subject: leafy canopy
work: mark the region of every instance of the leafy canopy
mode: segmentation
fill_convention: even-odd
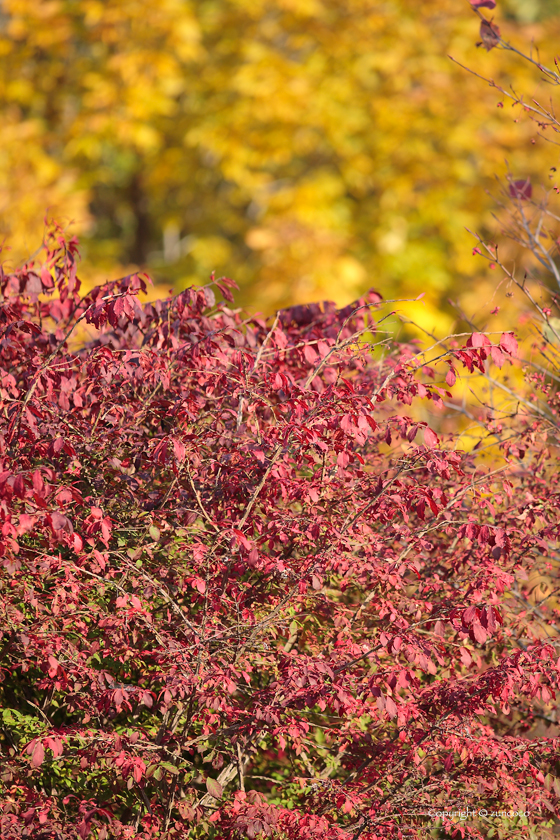
[[[365,0],[283,0],[273,6],[261,0],[162,0],[156,4],[138,0],[4,0],[0,38],[0,164],[2,232],[12,246],[15,265],[35,251],[42,238],[40,223],[46,210],[77,225],[91,262],[114,277],[115,264],[148,266],[158,280],[182,289],[210,273],[235,271],[246,305],[269,312],[277,306],[336,296],[342,306],[374,284],[388,297],[416,297],[419,288],[428,290],[429,304],[420,314],[426,327],[449,325],[439,305],[482,282],[465,227],[488,228],[493,201],[486,193],[508,160],[517,177],[528,177],[555,163],[555,152],[526,124],[519,142],[518,110],[497,110],[497,95],[448,59],[448,55],[508,85],[529,90],[528,69],[503,55],[476,53],[476,21],[466,0],[376,3]],[[557,16],[527,32],[551,55],[559,36]],[[511,1],[509,11],[519,15],[522,4]],[[529,138],[538,137],[539,161]]]

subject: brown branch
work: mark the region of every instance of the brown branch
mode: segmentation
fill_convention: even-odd
[[[282,445],[278,444],[272,456],[268,466],[246,507],[242,517],[237,524],[238,529],[239,528],[243,527],[270,473],[277,461],[282,451]]]

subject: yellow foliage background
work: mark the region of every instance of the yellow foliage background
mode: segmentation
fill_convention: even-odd
[[[0,231],[11,251],[3,254],[13,266],[30,257],[41,242],[45,212],[69,224],[81,236],[85,275],[98,280],[142,265],[160,283],[177,288],[207,281],[211,271],[232,276],[242,287],[241,304],[268,313],[281,305],[328,298],[344,304],[372,285],[389,298],[427,296],[417,313],[424,327],[445,329],[452,323],[447,298],[459,299],[469,314],[490,306],[498,280],[471,254],[474,243],[466,227],[497,237],[493,219],[495,178],[506,174],[506,158],[514,176],[544,181],[558,157],[556,147],[537,137],[535,126],[506,102],[501,109],[497,92],[452,62],[448,56],[490,78],[532,95],[548,95],[531,68],[507,52],[477,50],[478,22],[466,0],[195,0],[4,0],[0,5]],[[494,13],[503,35],[525,49],[533,39],[550,63],[560,36],[560,4],[551,0],[502,0]]]

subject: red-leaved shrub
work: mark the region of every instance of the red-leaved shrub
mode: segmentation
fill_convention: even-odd
[[[440,352],[432,367],[420,363],[416,347],[391,343],[379,324],[388,309],[375,293],[340,311],[329,303],[293,307],[266,321],[231,308],[233,282],[226,279],[151,304],[138,302],[144,279],[131,275],[80,297],[76,243],[52,228],[43,261],[1,277],[0,332],[0,486],[1,558],[0,703],[2,710],[0,828],[1,838],[341,838],[421,838],[432,836],[484,837],[490,820],[513,834],[522,823],[543,828],[558,800],[556,730],[541,730],[560,675],[554,601],[530,602],[525,581],[556,549],[558,539],[557,448],[554,428],[527,415],[487,426],[495,454],[463,453],[451,435],[436,434],[422,419],[423,406],[447,402],[459,372],[510,364],[517,350],[512,333],[491,340],[479,333]],[[558,406],[557,396],[547,391],[548,407]],[[226,301],[216,305],[214,287]]]

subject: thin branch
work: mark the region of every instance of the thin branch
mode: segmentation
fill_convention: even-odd
[[[246,507],[242,517],[237,524],[237,528],[242,528],[246,522],[249,515],[270,473],[277,461],[282,451],[282,445],[278,444],[272,456],[268,466]]]

